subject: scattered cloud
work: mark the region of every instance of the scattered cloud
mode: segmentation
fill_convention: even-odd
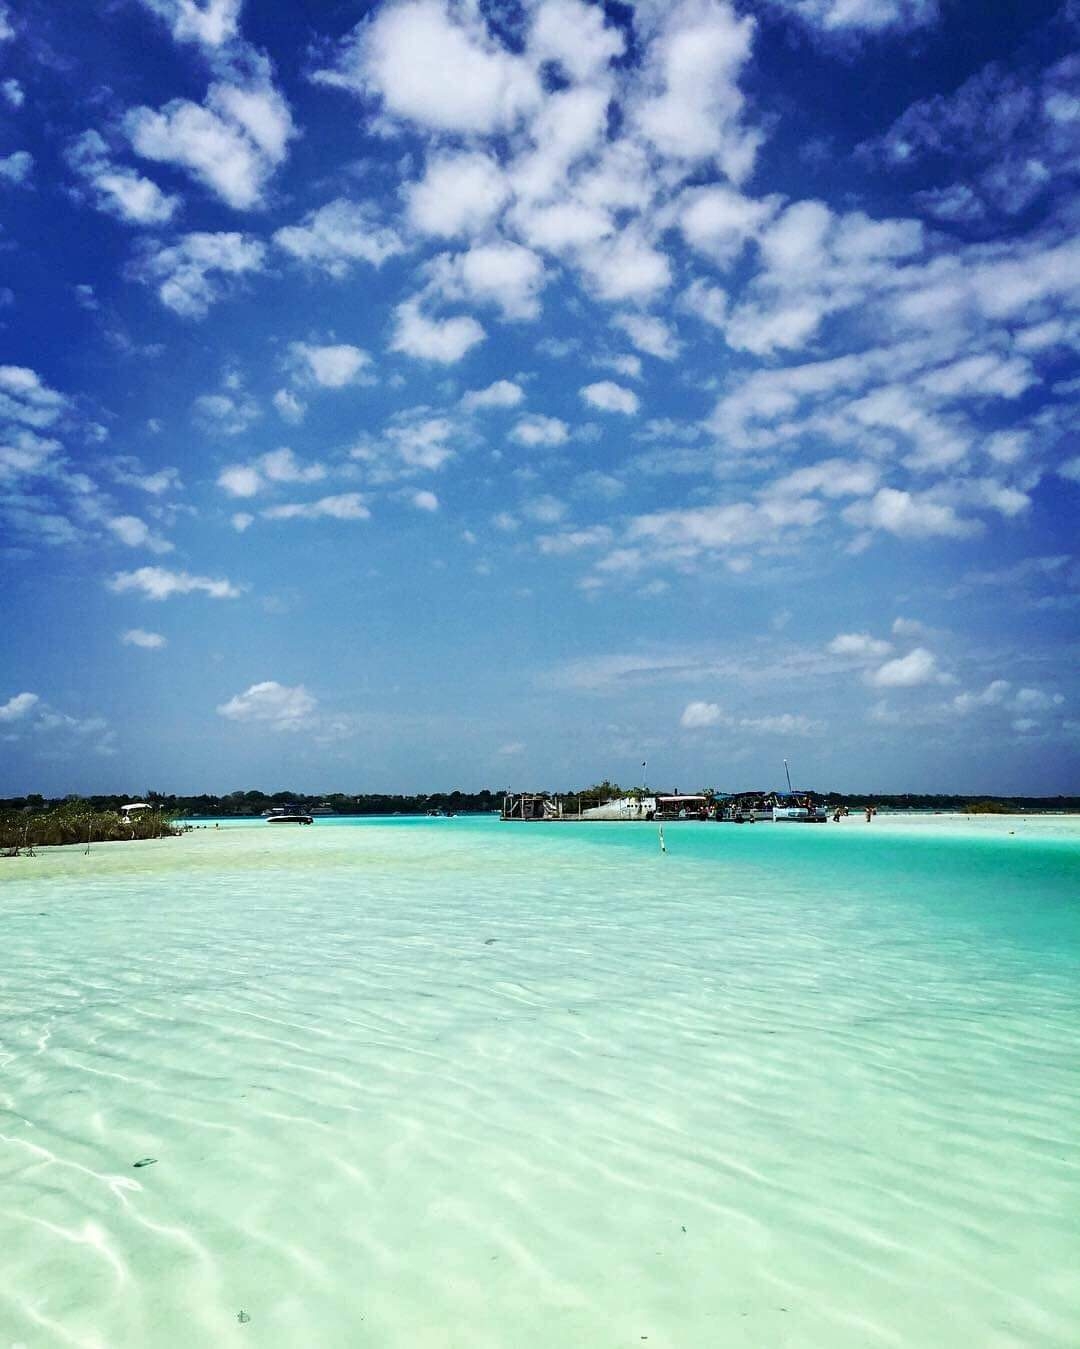
[[[303,463],[290,448],[284,447],[260,456],[252,463],[229,465],[218,474],[217,483],[230,496],[240,498],[253,497],[274,483],[298,484],[321,481],[328,474],[325,466],[317,462]]]
[[[298,425],[303,421],[306,411],[306,406],[296,395],[292,390],[282,388],[276,391],[272,399],[273,406],[283,420],[293,425]]]
[[[444,319],[432,318],[422,312],[419,300],[413,299],[400,303],[395,310],[395,329],[390,349],[419,359],[442,364],[454,364],[463,358],[474,346],[483,341],[486,335],[480,323],[471,316],[461,315]]]
[[[291,356],[307,381],[322,387],[337,389],[356,383],[371,382],[369,371],[373,361],[366,351],[348,344],[333,344],[317,346],[295,341],[289,348]]]
[[[185,318],[203,319],[213,304],[222,298],[233,279],[256,274],[263,270],[266,256],[266,246],[260,241],[236,232],[195,232],[182,236],[175,244],[147,246],[132,266],[131,273],[135,278],[156,286],[159,298],[165,306]]]
[[[141,0],[142,4],[166,23],[177,43],[193,42],[211,49],[218,48],[237,36],[243,0]]]
[[[174,165],[186,171],[230,207],[243,211],[262,205],[268,181],[287,156],[289,142],[296,133],[286,100],[266,80],[242,85],[222,81],[211,85],[203,104],[176,98],[157,111],[144,106],[129,110],[123,124],[134,151],[144,159]]]
[[[305,215],[301,224],[279,228],[273,235],[274,243],[299,261],[324,272],[336,280],[344,279],[356,263],[362,262],[378,268],[388,259],[404,252],[405,244],[394,230],[382,223],[372,205],[339,198]]]
[[[463,408],[468,411],[518,407],[524,400],[525,394],[520,384],[501,378],[485,388],[467,392],[461,400]]]
[[[675,360],[681,348],[676,335],[666,322],[658,317],[628,313],[615,316],[612,324],[626,333],[635,347],[644,352],[664,361]]]
[[[630,416],[636,415],[640,406],[640,400],[634,392],[611,381],[601,381],[581,388],[580,395],[587,404],[601,411],[619,413]]]
[[[34,165],[34,158],[29,152],[20,150],[11,153],[0,158],[0,183],[5,183],[12,186],[22,186],[28,184]]]
[[[512,128],[524,113],[540,104],[542,93],[539,77],[530,64],[493,41],[479,12],[458,9],[451,14],[436,0],[408,0],[376,12],[372,21],[360,24],[339,44],[331,63],[314,74],[316,81],[379,100],[387,116],[436,131],[456,133],[491,133]]]
[[[857,658],[878,659],[890,651],[892,645],[888,640],[877,639],[866,633],[847,633],[838,635],[828,643],[828,649],[832,654]]]
[[[310,503],[293,503],[266,508],[261,513],[263,518],[271,520],[311,520],[327,518],[345,521],[366,520],[370,518],[371,513],[360,493],[353,492],[325,497]]]
[[[128,223],[147,226],[160,226],[170,223],[182,204],[178,196],[164,192],[151,180],[131,169],[114,163],[103,136],[89,129],[70,144],[66,153],[67,162],[73,170],[92,190],[92,199],[96,208]]]
[[[21,719],[34,709],[40,702],[39,695],[31,692],[22,692],[11,697],[0,706],[0,722],[13,722]]]
[[[156,650],[164,648],[167,644],[167,639],[161,634],[138,628],[131,628],[121,633],[120,640],[122,644],[135,646],[147,650]]]
[[[510,438],[519,444],[530,448],[542,446],[551,447],[565,443],[569,437],[569,427],[560,419],[539,414],[535,414],[520,418],[510,432]]]
[[[131,515],[122,515],[107,519],[106,525],[112,535],[120,542],[129,547],[142,547],[154,553],[161,554],[173,551],[173,545],[155,533],[143,520]]]
[[[129,572],[117,572],[107,583],[107,588],[116,593],[136,592],[151,600],[162,601],[172,596],[201,592],[214,599],[237,598],[242,594],[242,589],[228,580],[193,575],[185,571],[170,571],[160,567],[148,566]]]
[[[686,705],[680,719],[680,725],[686,729],[701,729],[716,725],[723,719],[723,714],[718,704],[702,701],[691,701]]]
[[[302,684],[291,687],[283,685],[276,681],[264,681],[254,684],[216,708],[218,715],[229,720],[266,726],[274,731],[295,732],[311,724],[319,702]]]
[[[943,677],[938,667],[936,657],[927,649],[919,647],[904,656],[889,661],[867,675],[867,682],[878,688],[911,688],[934,682],[943,682]]]

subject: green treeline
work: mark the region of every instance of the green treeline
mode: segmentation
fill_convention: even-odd
[[[421,815],[433,812],[466,814],[498,812],[502,804],[505,789],[485,789],[475,792],[458,791],[410,794],[370,793],[330,793],[318,795],[286,790],[269,793],[258,790],[236,791],[223,795],[207,794],[188,796],[150,791],[140,798],[154,806],[154,812],[141,812],[135,828],[153,829],[153,817],[180,820],[193,817],[256,817],[275,806],[296,805],[308,810],[324,805],[337,815]],[[816,798],[829,806],[861,807],[870,804],[886,810],[935,810],[976,813],[1004,813],[1030,811],[1080,811],[1080,796],[1035,797],[1000,797],[981,794],[911,794],[814,792]],[[69,833],[89,812],[113,816],[131,797],[106,795],[48,800],[39,795],[0,800],[0,821],[13,820],[15,825],[46,816]],[[550,794],[603,801],[641,788],[628,789],[608,781]],[[687,786],[681,790],[715,796],[728,795],[716,789]],[[116,837],[131,837],[129,821],[119,821],[129,831]],[[649,794],[662,789],[648,788]]]

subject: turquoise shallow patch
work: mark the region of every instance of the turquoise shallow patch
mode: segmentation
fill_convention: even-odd
[[[12,1343],[168,1346],[184,1343],[347,1346],[659,1346],[1070,1345],[1080,1319],[1080,836],[1074,823],[942,820],[907,826],[668,825],[664,856],[651,826],[513,825],[465,819],[326,821],[295,831],[237,822],[158,842],[56,850],[0,863],[0,1330]]]

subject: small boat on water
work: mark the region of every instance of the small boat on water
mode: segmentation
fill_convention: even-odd
[[[276,807],[263,815],[268,824],[288,824],[311,825],[313,821],[313,816],[295,805]]]

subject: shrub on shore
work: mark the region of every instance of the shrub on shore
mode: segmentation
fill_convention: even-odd
[[[7,856],[33,853],[37,847],[157,838],[181,833],[164,811],[158,809],[136,812],[127,816],[118,811],[95,810],[85,802],[74,800],[44,811],[7,811],[0,814],[0,854]]]

